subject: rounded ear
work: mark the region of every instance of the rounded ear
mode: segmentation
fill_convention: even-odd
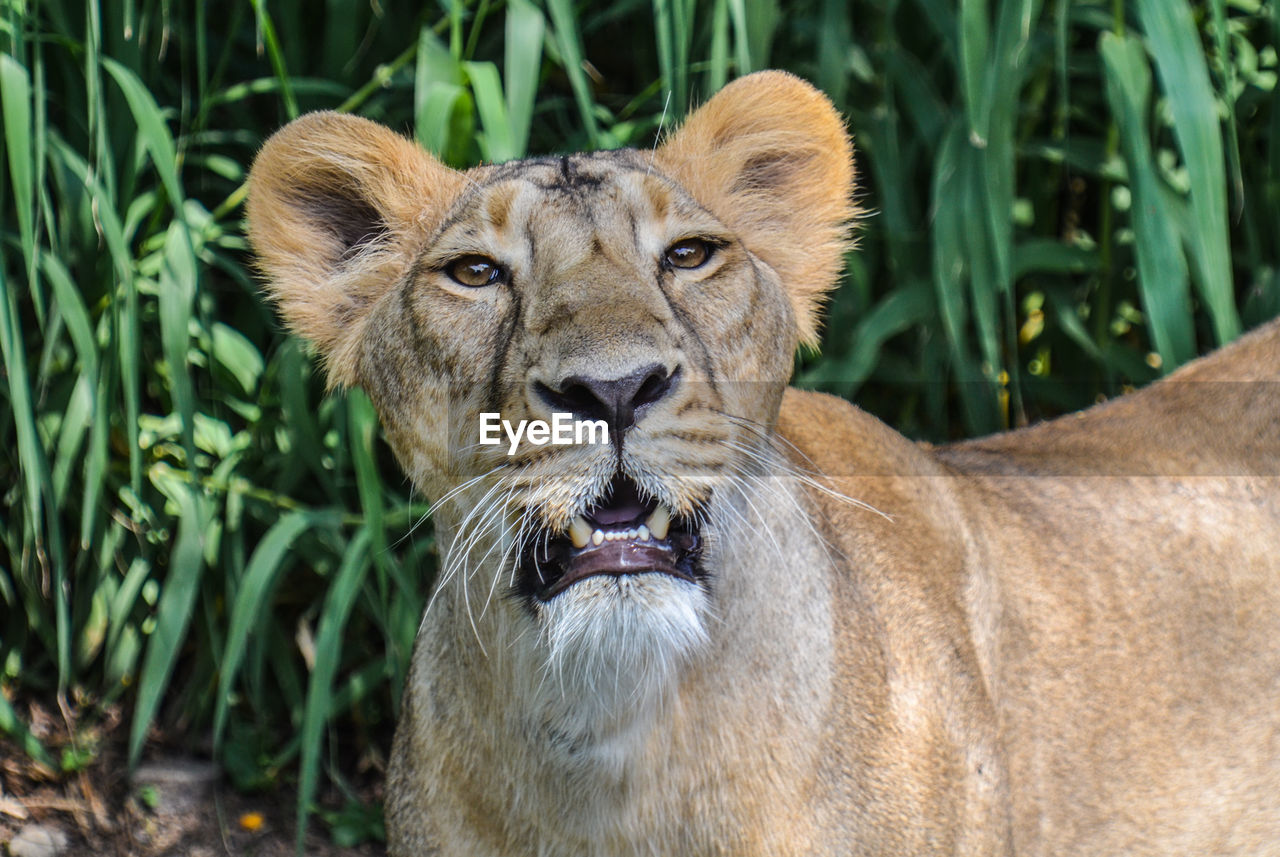
[[[332,384],[355,384],[355,347],[370,307],[405,275],[422,243],[439,224],[465,182],[463,175],[444,166],[413,142],[369,120],[329,111],[302,116],[271,136],[258,155],[250,172],[247,210],[249,239],[268,282],[268,290],[291,329],[314,343],[323,358]]]
[[[747,248],[776,271],[790,294],[802,344],[817,345],[820,304],[843,268],[844,254],[850,245],[850,222],[855,215],[852,144],[843,120],[826,96],[803,80],[786,72],[768,71],[747,75],[729,84],[694,113],[655,153],[657,165],[737,233]]]

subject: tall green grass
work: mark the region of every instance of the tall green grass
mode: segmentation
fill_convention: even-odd
[[[4,136],[0,189],[0,342],[4,363],[0,406],[0,728],[38,760],[59,764],[23,725],[24,701],[64,696],[87,710],[122,702],[131,714],[129,757],[136,762],[157,725],[166,736],[211,737],[215,754],[244,788],[297,779],[304,822],[324,782],[343,790],[359,759],[376,765],[386,749],[421,609],[435,569],[430,525],[382,446],[370,404],[360,393],[328,397],[301,344],[286,339],[260,296],[241,227],[245,170],[261,140],[287,119],[317,107],[357,112],[398,127],[456,166],[538,152],[652,143],[657,133],[733,76],[768,66],[789,68],[822,86],[850,118],[867,212],[844,285],[834,296],[822,354],[798,358],[798,382],[851,396],[913,436],[939,440],[1006,427],[1082,405],[1150,380],[1280,311],[1280,112],[1274,108],[1280,4],[1255,0],[1043,0],[662,0],[575,5],[567,0],[447,0],[437,5],[292,0],[41,2],[0,5],[0,123]]]

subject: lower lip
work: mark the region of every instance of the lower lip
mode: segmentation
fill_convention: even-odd
[[[597,547],[590,547],[574,552],[569,561],[567,571],[543,594],[543,600],[548,600],[574,584],[592,576],[603,575],[619,576],[646,573],[664,573],[677,578],[693,582],[693,578],[678,567],[676,552],[669,548],[656,545],[628,541],[607,543]]]

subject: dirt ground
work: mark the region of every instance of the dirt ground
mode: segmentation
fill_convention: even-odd
[[[130,778],[125,761],[127,726],[116,716],[78,735],[81,746],[91,741],[94,753],[81,770],[63,775],[35,762],[10,741],[0,737],[0,854],[26,857],[292,857],[295,852],[295,793],[285,788],[257,794],[240,794],[230,787],[214,765],[160,742],[149,744],[137,772]],[[325,822],[313,815],[303,851],[313,857],[385,857],[385,848],[378,842],[343,848],[333,842]],[[379,797],[374,776],[359,797],[372,804]],[[56,758],[62,758],[56,737],[44,741]],[[47,714],[34,711],[33,733]],[[321,808],[337,803],[331,795],[321,797]]]

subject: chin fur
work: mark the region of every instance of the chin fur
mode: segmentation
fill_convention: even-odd
[[[547,602],[536,606],[537,640],[531,653],[534,667],[527,675],[536,684],[531,690],[545,727],[572,756],[613,755],[607,747],[642,735],[678,683],[682,668],[707,646],[708,597],[703,586],[658,573],[616,577],[603,575],[584,580]]]

